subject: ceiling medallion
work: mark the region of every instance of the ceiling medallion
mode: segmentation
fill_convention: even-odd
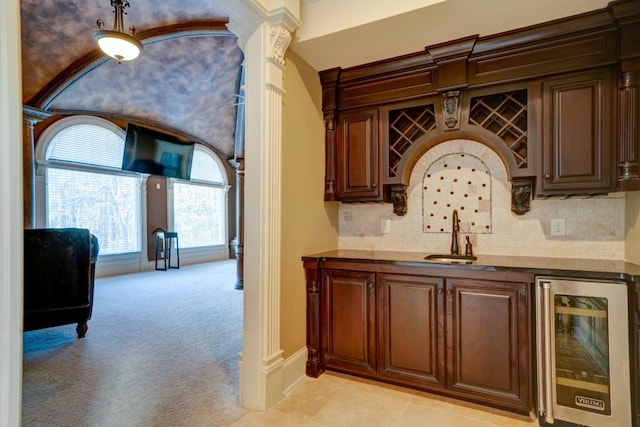
[[[135,36],[136,30],[134,26],[129,27],[129,34],[124,32],[124,9],[131,6],[128,1],[118,0],[111,0],[111,5],[114,9],[114,21],[113,30],[103,30],[104,22],[101,18],[97,20],[98,31],[94,33],[93,37],[98,43],[102,51],[115,59],[119,62],[135,59],[139,54],[143,47],[141,43]]]

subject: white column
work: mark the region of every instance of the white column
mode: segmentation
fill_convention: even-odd
[[[141,174],[141,177],[139,181],[140,191],[140,197],[139,201],[140,205],[140,227],[137,229],[141,230],[140,245],[139,271],[147,271],[155,268],[155,264],[152,266],[148,259],[148,241],[149,237],[147,233],[147,229],[148,207],[147,203],[148,197],[148,181],[149,175],[145,174]]]
[[[247,78],[246,82],[245,185],[245,282],[243,358],[241,382],[242,406],[264,410],[281,398],[282,386],[281,370],[283,361],[279,347],[279,308],[276,299],[279,294],[280,260],[279,252],[280,242],[278,231],[280,216],[280,172],[279,167],[281,141],[276,137],[279,130],[277,112],[272,110],[278,93],[274,88],[281,87],[280,83],[272,84],[272,78],[280,71],[265,59],[268,46],[269,26],[263,23],[247,41],[246,54]]]
[[[245,183],[244,308],[244,325],[243,354],[241,364],[240,392],[241,404],[245,407],[253,409],[268,409],[283,397],[283,359],[280,344],[280,317],[281,241],[280,237],[281,219],[281,191],[282,109],[284,54],[291,39],[291,33],[300,23],[285,9],[279,9],[276,13],[266,15],[263,20],[251,34],[238,34],[245,54],[246,77],[245,132]],[[228,26],[236,33],[241,26],[235,26],[233,22]]]
[[[35,183],[36,210],[35,215],[35,228],[42,228],[46,227],[47,220],[46,215],[46,193],[47,189],[46,170],[46,166],[40,162],[36,160]]]
[[[11,427],[20,425],[22,360],[22,335],[23,227],[22,168],[22,117],[20,65],[20,4],[18,0],[2,0],[0,4],[0,150],[0,230],[3,237],[0,241],[0,427]]]

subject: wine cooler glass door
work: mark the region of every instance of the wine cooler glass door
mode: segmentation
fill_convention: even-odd
[[[537,282],[538,324],[538,359],[543,362],[538,366],[541,385],[546,391],[541,394],[540,407],[544,409],[546,421],[556,419],[586,425],[628,426],[631,421],[629,366],[627,291],[626,284],[613,282],[608,283],[550,278],[539,278]]]

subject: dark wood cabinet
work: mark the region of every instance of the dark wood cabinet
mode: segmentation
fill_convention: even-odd
[[[505,164],[508,178],[512,183],[512,210],[520,216],[528,211],[530,197],[589,195],[640,189],[640,130],[637,117],[640,106],[640,44],[636,42],[640,16],[639,0],[614,0],[604,8],[494,35],[470,36],[426,46],[419,51],[347,68],[336,67],[319,72],[322,89],[322,110],[325,123],[326,162],[325,200],[350,202],[369,201],[392,202],[394,213],[402,216],[408,212],[407,191],[413,168],[424,153],[442,142],[459,139],[477,141],[495,151]]]
[[[565,195],[604,193],[615,190],[615,163],[613,155],[615,150],[615,129],[614,125],[615,111],[613,96],[615,92],[615,79],[612,70],[607,69],[568,75],[563,77],[543,81],[543,133],[541,161],[537,189],[538,195]]]
[[[632,316],[633,320],[632,331],[630,336],[632,359],[631,357],[632,373],[631,378],[632,396],[635,396],[634,411],[636,419],[635,422],[635,426],[640,426],[640,282],[636,282],[635,286],[628,288],[633,290],[631,297]]]
[[[530,377],[532,354],[530,339],[530,287],[534,277],[528,274],[478,271],[427,269],[418,267],[384,266],[362,262],[315,261],[305,260],[308,296],[308,336],[309,357],[306,373],[316,377],[326,368],[469,400],[528,415],[532,407]]]
[[[380,376],[402,381],[409,384],[418,385],[428,383],[444,387],[445,373],[444,332],[442,327],[444,320],[443,280],[439,278],[390,274],[379,274],[378,278],[379,292],[378,298],[379,314],[379,361],[378,372]]]
[[[632,380],[632,385],[635,389],[635,401],[634,408],[636,419],[636,426],[640,426],[640,377],[639,379],[640,371],[640,324],[636,323],[633,334],[634,334],[635,342],[634,340],[635,347],[633,351],[635,355],[635,359],[634,361],[635,365],[634,367],[636,374]]]
[[[530,347],[528,340],[529,317],[527,296],[529,283],[520,283],[464,279],[447,280],[446,286],[447,328],[447,388],[502,405],[512,406],[516,409],[529,408],[529,381],[530,359],[528,352],[522,350]]]
[[[323,275],[324,302],[323,315],[324,321],[322,337],[323,357],[325,366],[354,373],[373,373],[376,369],[375,305],[375,274],[368,272],[333,270],[324,270]]]
[[[380,182],[380,169],[379,110],[376,108],[371,108],[341,113],[338,117],[337,142],[336,191],[337,200],[346,201],[382,201],[382,194]]]

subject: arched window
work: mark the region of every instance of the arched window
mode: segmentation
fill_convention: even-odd
[[[214,153],[200,145],[196,145],[194,152],[191,173],[191,181],[176,180],[173,184],[173,216],[174,228],[179,234],[181,248],[226,245],[226,196],[227,186],[224,171],[219,159]]]
[[[59,120],[43,132],[36,149],[37,171],[37,225],[41,227],[74,227],[87,228],[99,238],[101,255],[140,254],[144,241],[143,220],[145,216],[142,190],[143,174],[121,170],[124,147],[125,131],[107,120],[90,116],[74,116]],[[223,164],[216,154],[202,145],[196,144],[193,158],[190,181],[168,178],[170,190],[167,194],[169,229],[179,232],[180,250],[194,248],[201,248],[215,246],[227,248],[227,179]]]
[[[124,146],[124,131],[108,121],[88,116],[75,116],[59,120],[43,133],[36,155],[39,165],[44,166],[44,227],[72,227],[87,228],[99,238],[101,255],[139,252],[141,245],[140,233],[141,227],[140,176],[120,171]]]

